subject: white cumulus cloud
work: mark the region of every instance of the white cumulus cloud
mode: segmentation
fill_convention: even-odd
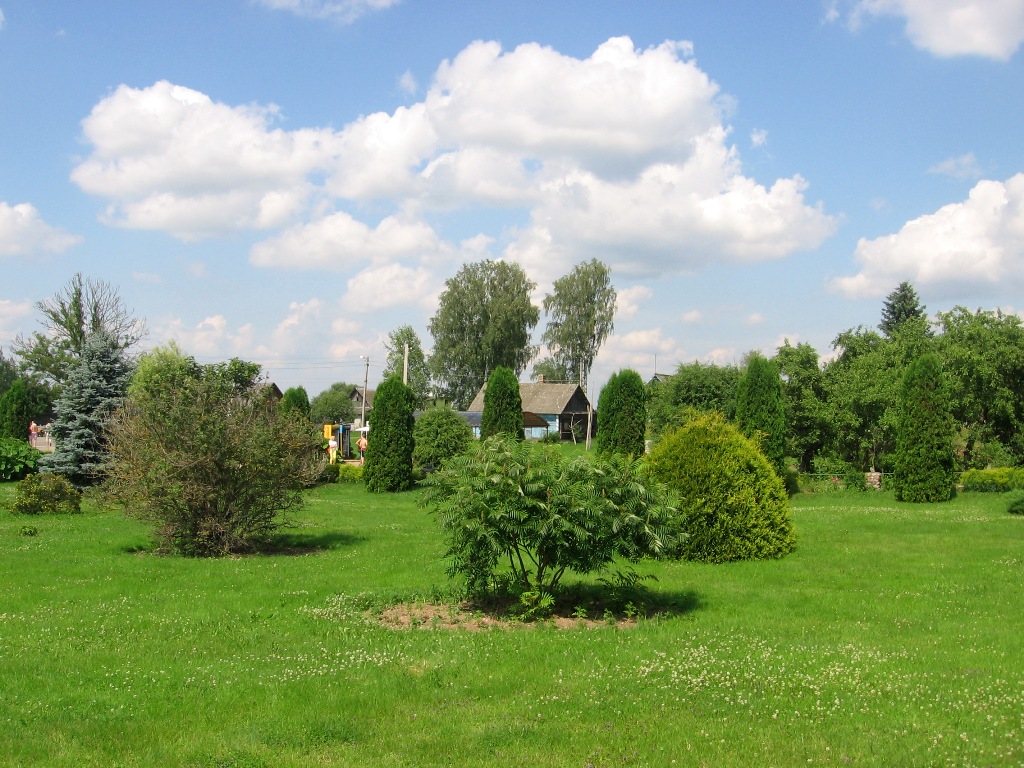
[[[947,159],[929,168],[929,172],[938,175],[943,175],[958,179],[977,179],[983,176],[973,151],[960,156]]]
[[[907,36],[915,46],[941,57],[974,55],[1002,60],[1010,59],[1024,41],[1024,2],[1020,0],[859,0],[853,14],[854,24],[866,16],[896,16],[905,19]]]
[[[11,205],[0,200],[0,257],[9,256],[31,256],[42,252],[60,253],[81,242],[82,238],[46,223],[33,205],[26,203]]]
[[[938,292],[969,288],[984,291],[1010,285],[1024,286],[1024,173],[1013,176],[1005,182],[987,180],[979,182],[970,192],[967,200],[944,206],[934,213],[922,216],[906,223],[897,233],[870,240],[862,239],[857,245],[855,259],[862,269],[858,274],[833,280],[832,287],[851,298],[884,296],[902,280],[908,280],[919,288],[931,288]]]
[[[84,136],[93,148],[92,154],[72,171],[72,180],[87,192],[111,200],[105,219],[112,224],[133,228],[166,230],[186,240],[241,228],[268,229],[288,224],[303,208],[312,188],[306,176],[324,165],[333,148],[334,135],[328,130],[285,131],[274,126],[276,107],[230,106],[215,102],[203,93],[163,81],[141,90],[122,85],[95,106],[82,125]]]

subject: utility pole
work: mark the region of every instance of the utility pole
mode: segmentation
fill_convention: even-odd
[[[366,424],[365,416],[368,381],[369,356],[363,356],[359,356],[365,361],[364,380],[364,385],[361,406],[361,427],[365,428]]]
[[[403,372],[403,384],[408,385],[408,374],[409,352],[409,345],[407,341],[404,345]]]

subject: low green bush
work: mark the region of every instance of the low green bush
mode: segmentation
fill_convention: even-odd
[[[1009,494],[1007,498],[1007,512],[1011,514],[1024,514],[1024,490],[1017,490]]]
[[[12,511],[17,514],[73,514],[81,512],[81,494],[64,475],[53,473],[28,475],[16,485]]]
[[[0,481],[16,481],[35,471],[37,462],[43,454],[25,442],[15,438],[2,438],[0,442]]]
[[[413,429],[414,445],[412,456],[414,469],[421,472],[434,470],[440,467],[444,461],[467,450],[473,439],[472,429],[464,418],[450,406],[442,405],[425,410],[416,421]]]
[[[339,471],[342,464],[338,463],[332,464],[326,462],[317,479],[318,484],[336,483],[338,480]]]
[[[341,483],[358,483],[363,481],[363,466],[345,463],[335,465],[337,468],[337,473],[336,482]]]
[[[960,480],[964,491],[989,492],[1001,493],[1013,490],[1024,489],[1024,469],[1020,468],[1001,467],[1001,468],[967,470],[961,473]]]

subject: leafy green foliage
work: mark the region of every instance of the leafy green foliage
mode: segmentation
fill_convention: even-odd
[[[777,349],[774,361],[781,374],[786,423],[788,428],[786,455],[796,457],[799,471],[810,471],[814,457],[825,447],[829,430],[824,372],[821,367],[817,351],[810,344],[801,343],[794,347],[787,341]]]
[[[525,437],[522,403],[518,381],[514,372],[508,368],[500,366],[490,374],[483,399],[483,411],[481,419],[480,435],[483,439],[502,432],[509,434],[521,440]]]
[[[106,433],[110,417],[123,403],[132,373],[132,366],[125,360],[121,341],[101,331],[93,334],[87,339],[77,362],[68,374],[55,405],[56,414],[51,429],[56,449],[40,460],[39,467],[41,472],[54,472],[64,475],[77,487],[92,485],[100,480],[107,462]]]
[[[632,369],[624,369],[613,374],[600,392],[597,411],[598,425],[596,440],[596,450],[602,454],[616,453],[636,457],[643,456],[645,447],[644,442],[647,419],[645,386],[639,374]]]
[[[50,420],[53,412],[53,392],[48,384],[32,379],[16,378],[0,398],[0,438],[11,438],[26,441],[30,423],[34,421],[40,424]]]
[[[441,396],[457,407],[465,407],[482,387],[489,372],[501,365],[512,369],[516,376],[523,372],[535,353],[531,340],[531,332],[539,320],[539,309],[531,303],[530,293],[536,287],[519,265],[509,262],[485,260],[463,266],[455,276],[446,281],[445,289],[440,296],[437,313],[430,320],[429,329],[434,341],[434,349],[428,364]]]
[[[531,379],[540,380],[542,376],[545,382],[562,383],[575,383],[579,381],[579,376],[578,372],[574,375],[565,365],[557,362],[552,357],[545,357],[534,364],[531,373]]]
[[[5,357],[2,349],[0,349],[0,397],[2,397],[18,377],[17,367],[12,359]]]
[[[12,438],[0,438],[0,481],[10,481],[19,480],[35,470],[38,459],[42,456],[41,452],[29,445],[25,441]]]
[[[327,389],[315,396],[310,403],[309,417],[314,423],[325,424],[351,423],[357,414],[352,398],[352,392],[356,389],[357,385],[341,382],[336,382]]]
[[[363,476],[367,489],[374,492],[394,492],[406,490],[412,485],[413,479],[412,463],[414,416],[416,397],[413,391],[397,377],[391,377],[382,382],[376,391]]]
[[[286,514],[302,505],[302,490],[315,482],[324,460],[320,440],[304,415],[281,411],[259,378],[260,366],[241,361],[198,367],[169,355],[163,358],[167,374],[147,376],[146,384],[134,387],[130,398],[112,420],[108,436],[110,456],[103,488],[111,499],[123,503],[128,514],[154,524],[161,549],[191,556],[214,556],[250,550],[287,523]],[[183,370],[196,370],[195,376],[180,376]],[[173,379],[174,387],[163,385]]]
[[[337,474],[336,483],[362,483],[364,480],[364,466],[344,463],[345,464],[336,464],[337,470]]]
[[[81,512],[81,494],[65,476],[52,474],[29,474],[15,486],[15,493],[11,511],[18,514],[73,514]]]
[[[566,380],[581,381],[585,389],[593,363],[601,346],[613,329],[617,295],[611,280],[611,269],[597,258],[576,265],[568,274],[554,281],[554,292],[545,296],[543,307],[548,319],[542,340],[550,352],[550,360],[567,374]]]
[[[396,376],[401,379],[405,368],[405,348],[408,344],[407,384],[416,396],[417,407],[422,407],[431,393],[431,382],[430,373],[420,339],[411,325],[402,325],[391,332],[385,344],[387,351],[387,358],[382,378]]]
[[[464,578],[470,595],[479,598],[500,590],[504,565],[518,593],[553,594],[567,571],[584,574],[602,570],[618,556],[634,561],[642,558],[674,555],[681,538],[677,509],[668,490],[644,477],[641,462],[617,455],[591,460],[585,457],[568,458],[557,449],[519,441],[502,432],[476,445],[469,453],[453,458],[426,480],[427,490],[421,502],[431,507],[448,541],[449,576]]]
[[[891,486],[897,500],[913,502],[928,502],[947,501],[953,493],[954,468],[952,444],[954,429],[949,407],[949,401],[940,360],[936,354],[926,354],[913,363],[906,371],[901,392],[902,413],[898,429]]]
[[[440,467],[446,460],[467,450],[473,438],[472,427],[453,409],[445,404],[426,409],[415,422],[413,434],[414,438],[413,463],[415,470],[433,469]]]
[[[76,273],[62,290],[51,299],[36,302],[36,307],[44,317],[45,332],[35,332],[27,339],[19,335],[13,346],[15,354],[20,358],[23,368],[52,381],[63,383],[82,356],[89,337],[97,333],[106,334],[119,351],[124,352],[146,335],[145,321],[134,317],[132,313],[124,304],[115,287],[101,280],[93,280]]]
[[[302,416],[308,418],[310,409],[310,403],[307,392],[302,386],[289,388],[285,391],[279,404],[279,408],[283,411],[288,411],[293,412]]]
[[[720,412],[729,420],[735,416],[736,389],[740,375],[739,368],[731,365],[723,366],[696,362],[679,364],[676,372],[666,381],[653,386],[650,391],[649,411],[652,435],[656,439],[666,432],[679,428],[688,418],[688,412]]]
[[[736,409],[736,423],[744,434],[759,444],[764,454],[780,477],[785,477],[786,469],[784,458],[787,432],[782,384],[777,367],[758,353],[749,357],[745,371],[737,384]]]
[[[665,436],[648,458],[651,474],[680,494],[685,511],[683,530],[690,534],[681,554],[688,559],[709,562],[778,558],[790,553],[795,543],[786,490],[783,483],[759,448],[718,413],[696,416],[680,429]]]

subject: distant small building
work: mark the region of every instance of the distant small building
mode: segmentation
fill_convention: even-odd
[[[354,385],[350,389],[350,398],[353,404],[356,421],[359,421],[363,412],[363,407],[364,391],[362,387]],[[372,410],[375,390],[366,389],[365,394],[366,403],[365,408],[368,423],[369,417]]]
[[[519,384],[527,438],[539,438],[550,432],[557,432],[562,439],[571,440],[575,434],[585,438],[590,403],[579,384],[537,382]],[[480,389],[467,411],[471,413],[483,413],[484,388]],[[596,417],[591,422],[593,431],[596,427]]]

